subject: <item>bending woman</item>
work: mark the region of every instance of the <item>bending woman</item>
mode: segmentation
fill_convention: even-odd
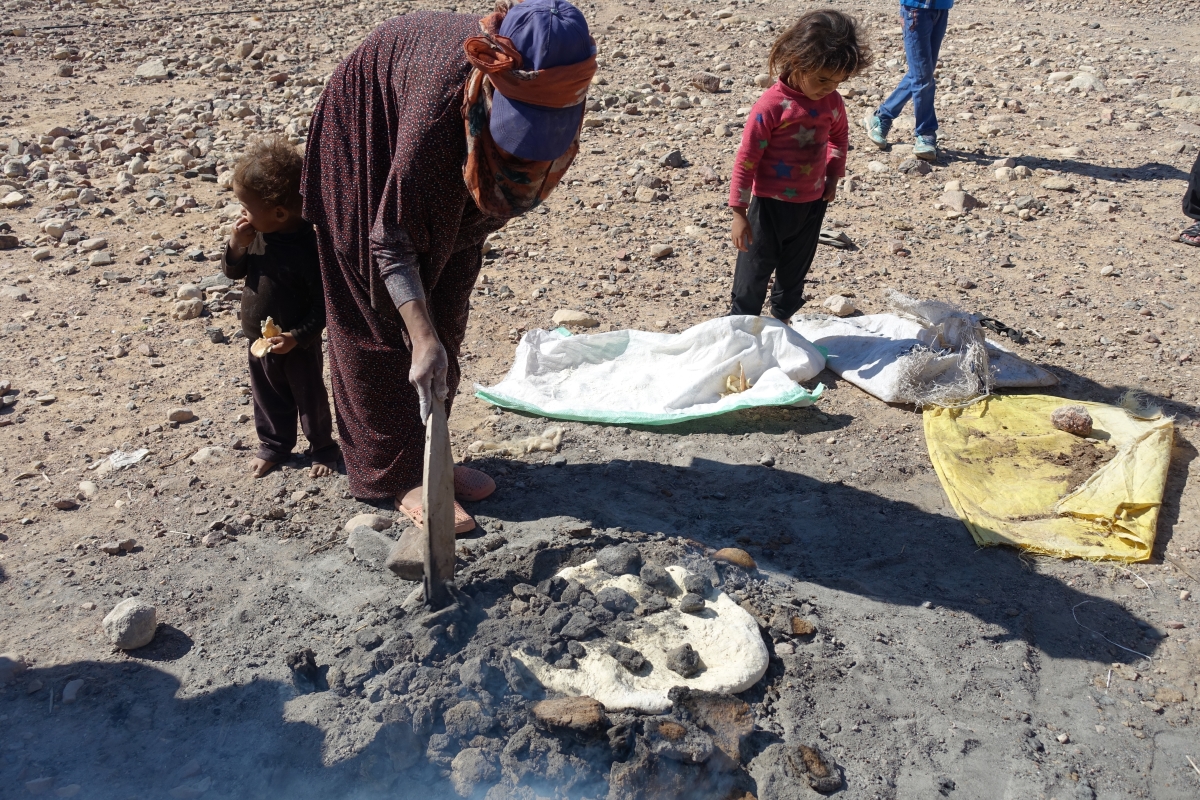
[[[547,198],[576,156],[586,94],[596,68],[594,44],[582,13],[564,0],[531,0],[511,7],[502,2],[490,17],[423,12],[396,17],[377,28],[332,74],[312,117],[303,178],[304,217],[315,224],[327,309],[329,365],[338,427],[352,495],[369,501],[393,497],[397,507],[419,525],[425,420],[432,402],[444,402],[448,413],[460,379],[458,357],[467,327],[470,294],[480,271],[484,238]],[[478,501],[495,490],[493,479],[474,469],[455,467],[455,499]],[[456,532],[473,530],[474,520],[456,503]],[[396,573],[420,578],[420,564],[392,565]]]

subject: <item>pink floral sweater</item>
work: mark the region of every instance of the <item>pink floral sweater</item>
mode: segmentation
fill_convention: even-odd
[[[779,80],[759,98],[751,110],[736,157],[732,175],[729,205],[736,208],[747,208],[752,196],[802,203],[820,199],[824,194],[827,180],[835,181],[844,174],[848,144],[848,126],[842,97],[835,91],[816,102]]]

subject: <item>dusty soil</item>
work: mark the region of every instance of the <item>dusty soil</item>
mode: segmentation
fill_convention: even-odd
[[[1126,568],[977,549],[950,509],[928,461],[916,412],[884,405],[824,372],[828,393],[816,409],[746,412],[663,430],[569,425],[559,454],[483,461],[500,491],[474,508],[481,530],[461,542],[461,566],[477,607],[491,620],[513,615],[511,590],[611,542],[629,540],[702,556],[723,545],[746,548],[761,568],[751,576],[719,575],[723,588],[750,603],[793,606],[818,628],[815,636],[770,638],[769,674],[744,696],[756,720],[734,790],[766,798],[811,796],[808,786],[778,778],[772,745],[817,745],[840,765],[846,797],[1193,798],[1200,790],[1198,739],[1200,497],[1191,482],[1199,417],[1197,251],[1175,242],[1183,184],[1200,142],[1200,106],[1159,107],[1159,101],[1200,91],[1200,22],[1193,2],[965,3],[953,11],[939,78],[943,155],[930,174],[906,173],[905,119],[884,154],[853,129],[850,174],[830,215],[856,248],[820,251],[810,279],[813,301],[843,293],[865,312],[881,311],[884,288],[952,301],[1026,331],[1030,343],[1014,349],[1058,374],[1064,398],[1113,402],[1126,388],[1140,389],[1178,420],[1176,447],[1153,560]],[[280,130],[300,143],[324,76],[381,19],[432,4],[272,5],[214,13],[181,3],[46,3],[5,2],[0,47],[0,146],[9,141],[0,195],[20,194],[0,216],[17,240],[0,258],[0,377],[13,385],[0,422],[0,648],[33,666],[0,689],[0,794],[94,797],[456,796],[446,698],[476,697],[458,667],[480,648],[478,618],[438,647],[408,651],[410,672],[368,655],[415,626],[414,589],[348,549],[344,521],[371,508],[348,496],[344,475],[313,481],[301,456],[258,482],[247,477],[254,439],[235,300],[212,292],[202,318],[172,319],[176,287],[211,277],[234,202],[221,177],[251,135]],[[606,328],[679,329],[725,311],[733,262],[725,203],[730,160],[770,42],[796,8],[780,3],[586,4],[603,62],[580,158],[551,202],[497,236],[478,290],[452,431],[460,455],[471,441],[541,433],[547,422],[492,410],[468,392],[503,377],[518,337],[564,307],[588,311]],[[534,687],[470,744],[486,762],[473,791],[493,797],[618,797],[619,749],[561,743],[538,762],[521,717]],[[891,89],[905,68],[894,4],[873,0],[850,7],[871,25],[878,66],[844,87],[855,120]],[[143,651],[114,652],[99,622],[117,601],[133,595],[155,604],[161,627]],[[332,688],[294,678],[287,659],[309,647]],[[114,451],[150,450],[136,466],[101,476],[92,468]],[[951,180],[982,204],[959,215],[941,197]],[[688,84],[700,69],[722,78],[722,92],[706,95]],[[995,176],[1004,157],[1033,174],[1010,181]],[[1070,90],[1068,74],[1088,70],[1103,86]],[[108,556],[100,544],[133,537],[132,551]],[[172,426],[167,415],[188,406],[197,420]],[[671,244],[673,256],[651,259],[654,244]],[[229,536],[204,547],[217,522]],[[658,165],[675,148],[685,166]]]

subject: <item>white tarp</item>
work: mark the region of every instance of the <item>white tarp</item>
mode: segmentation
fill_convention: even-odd
[[[503,381],[492,387],[476,386],[477,396],[492,404],[558,419],[625,424],[670,424],[756,406],[801,406],[813,404],[825,390],[820,384],[812,392],[797,384],[815,377],[824,367],[824,356],[809,342],[780,321],[759,316],[728,316],[704,322],[677,334],[625,330],[574,336],[555,331],[535,330],[526,333],[517,348],[513,366]],[[750,388],[731,393],[730,379],[737,383],[743,371]]]

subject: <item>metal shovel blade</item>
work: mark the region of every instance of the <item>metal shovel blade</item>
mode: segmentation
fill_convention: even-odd
[[[422,498],[423,518],[422,531],[425,541],[424,592],[426,604],[433,608],[442,608],[453,600],[448,586],[454,579],[455,555],[453,460],[444,403],[434,401],[427,424]]]

